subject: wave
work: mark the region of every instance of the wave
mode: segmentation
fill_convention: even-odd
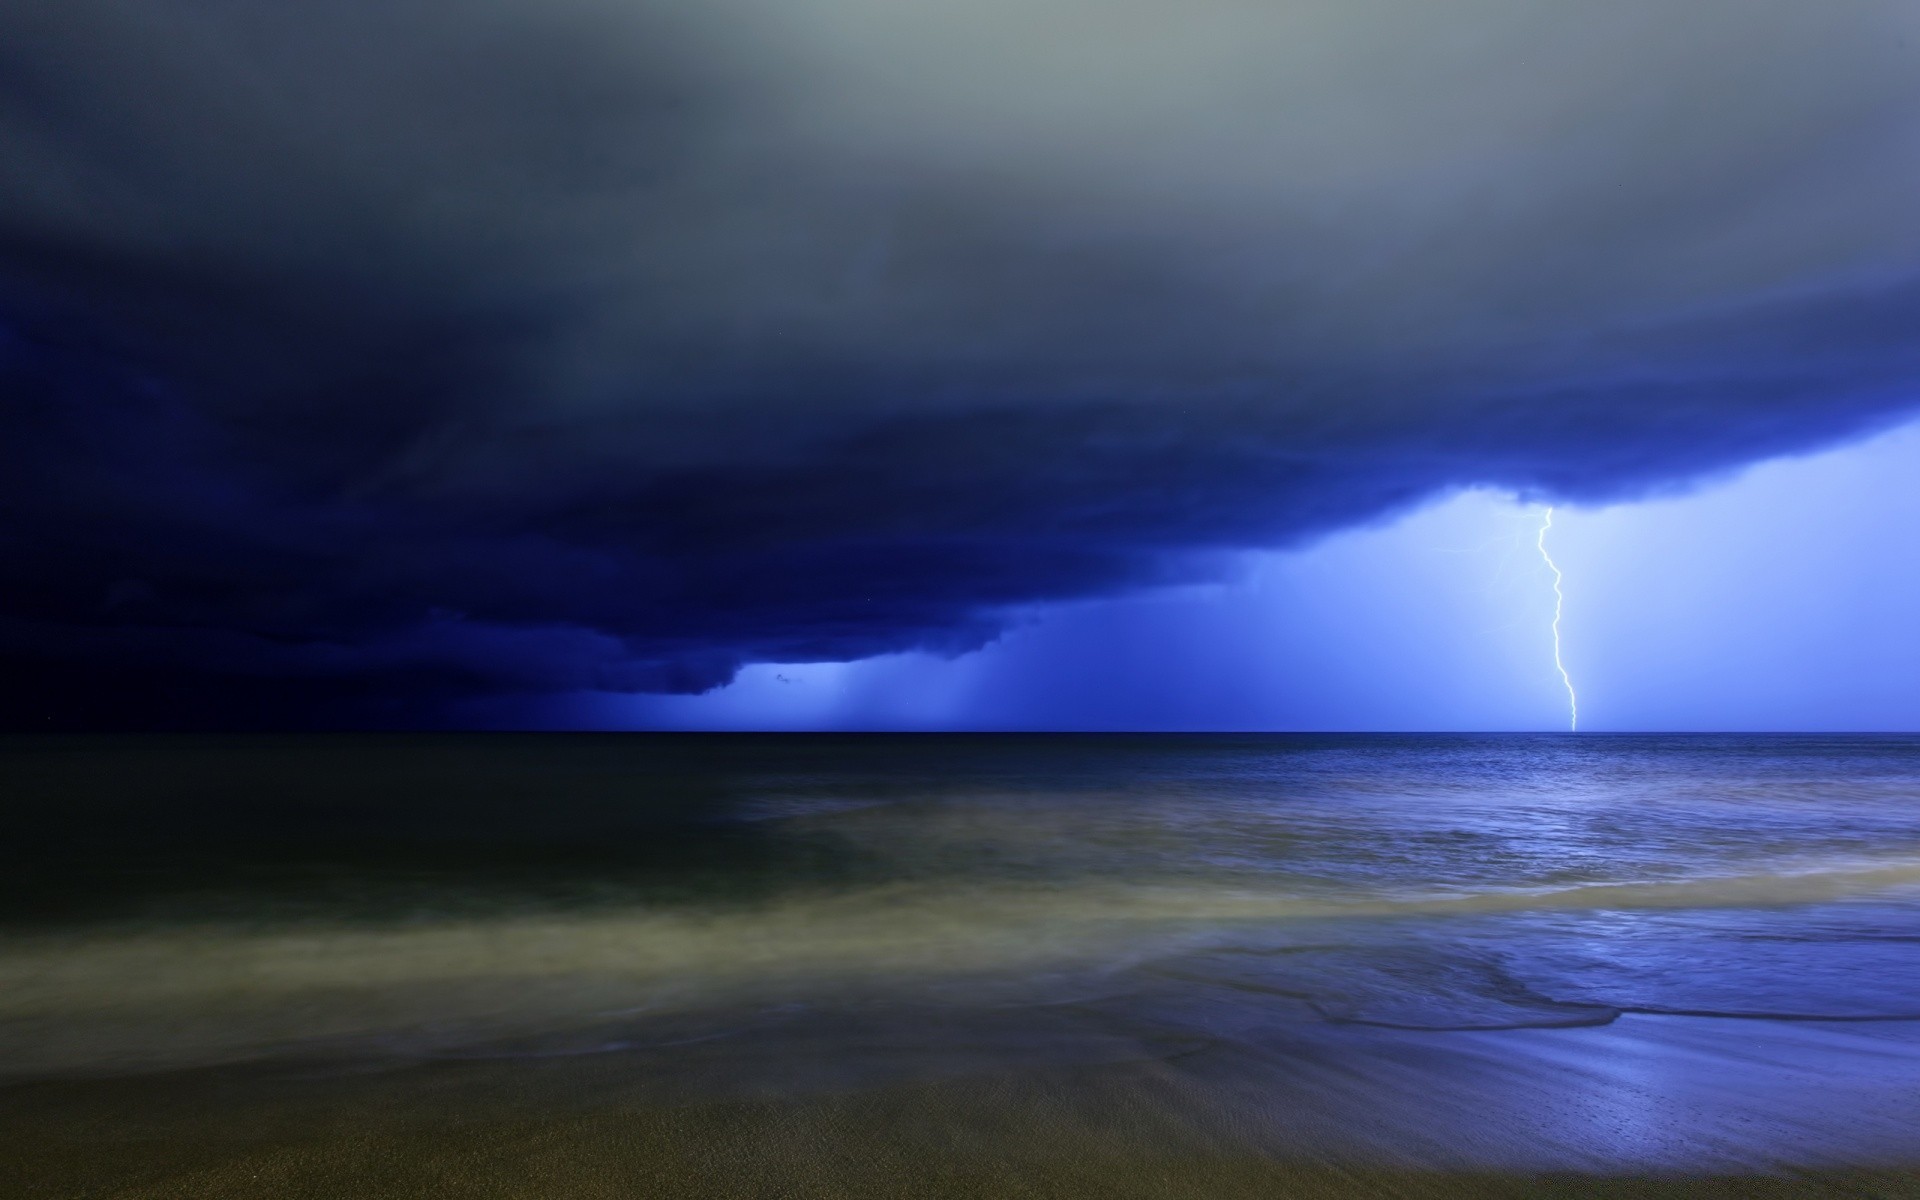
[[[1387,919],[1422,923],[1507,913],[1768,907],[1862,897],[1920,885],[1920,860],[1898,859],[1660,881],[1589,883],[1553,889],[1492,889],[1420,895],[1274,894],[1241,885],[891,885],[726,909],[656,908],[360,926],[235,927],[206,925],[106,929],[0,938],[0,1059],[13,1074],[92,1068],[157,1067],[339,1045],[453,1046],[539,1029],[799,998],[826,999],[876,989],[955,987],[961,1001],[991,996],[1009,1004],[1033,1001],[1068,979],[1107,975],[1200,952],[1225,953],[1252,928],[1282,953],[1291,934]],[[1341,999],[1367,972],[1346,960],[1298,991],[1318,1020],[1428,1029],[1595,1023],[1628,1012],[1802,1020],[1865,1019],[1804,1013],[1668,1008],[1596,998],[1559,1001],[1476,975],[1440,985],[1425,967],[1377,989],[1363,1004]]]

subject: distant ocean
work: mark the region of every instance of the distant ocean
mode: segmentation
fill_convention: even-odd
[[[1920,1165],[1920,738],[1871,736],[604,736],[14,739],[0,744],[5,831],[0,857],[0,1117],[32,1131],[15,1189],[207,1188],[290,1161],[361,1163],[348,1148],[415,1135],[462,1146],[453,1129],[544,1129],[599,1186],[622,1170],[726,1190],[692,1148],[727,1145],[761,1187],[850,1155],[843,1170],[941,1171],[991,1190],[997,1169],[1068,1194],[1148,1194],[1138,1170],[1221,1171],[1208,1194],[1260,1193],[1259,1169],[1711,1175]],[[496,1185],[543,1152],[489,1166]],[[778,1140],[814,1121],[813,1148]]]

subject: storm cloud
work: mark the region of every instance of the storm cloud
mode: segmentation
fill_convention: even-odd
[[[1920,402],[1920,7],[1907,0],[1636,0],[1580,5],[1509,0],[711,0],[333,0],[28,0],[0,9],[0,711],[5,723],[433,723],[440,704],[477,693],[706,690],[751,662],[846,660],[916,648],[956,654],[989,642],[1017,609],[1209,576],[1237,550],[1291,545],[1467,485],[1582,500],[1633,496],[1885,427]]]

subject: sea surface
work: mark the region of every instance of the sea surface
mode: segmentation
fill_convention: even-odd
[[[897,1168],[1033,1160],[1026,1178],[1114,1154],[1439,1171],[1716,1174],[1920,1165],[1920,738],[1863,736],[514,736],[37,739],[0,741],[0,1112],[32,1119],[36,1194],[127,1194],[308,1138],[384,1137],[422,1122],[574,1122],[575,1162],[600,1145],[578,1122],[597,1112],[655,1131],[662,1114],[753,1104],[773,1129],[821,1119],[852,1142],[940,1136]],[[826,1154],[749,1139],[777,1183],[780,1157]],[[1094,1171],[1085,1194],[1139,1191]],[[205,1151],[156,1166],[158,1143]]]

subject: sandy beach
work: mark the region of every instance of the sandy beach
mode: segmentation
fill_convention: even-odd
[[[1463,1196],[1920,1196],[1920,1054],[1920,1029],[1909,1023],[1847,1025],[1628,1016],[1604,1028],[1454,1033],[1348,1030],[1308,1043],[1247,1032],[1193,1049],[1156,1052],[1142,1032],[1133,1059],[1027,1069],[983,1051],[989,1024],[963,1037],[975,1054],[965,1066],[913,1052],[906,1029],[875,1024],[865,1039],[794,1027],[773,1038],[544,1058],[442,1062],[370,1071],[313,1062],[16,1084],[0,1092],[7,1147],[0,1191],[20,1197],[310,1197],[951,1196],[1014,1197]],[[861,1051],[887,1071],[857,1078]]]

